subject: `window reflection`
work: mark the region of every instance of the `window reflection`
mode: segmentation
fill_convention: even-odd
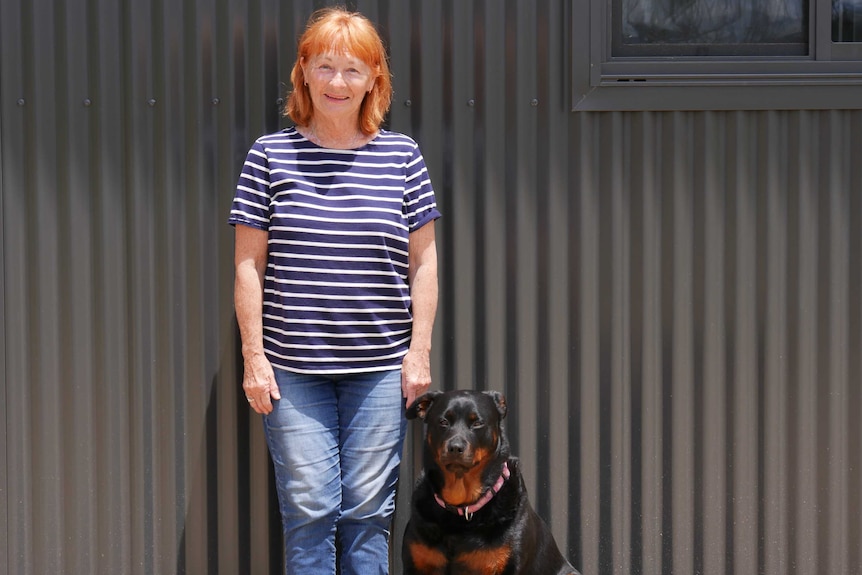
[[[862,0],[833,0],[832,7],[832,38],[834,42],[862,42]]]
[[[807,42],[807,0],[622,0],[622,43],[627,45],[650,44],[798,44]],[[862,0],[849,0],[853,2],[862,2]],[[840,3],[847,0],[833,0]]]

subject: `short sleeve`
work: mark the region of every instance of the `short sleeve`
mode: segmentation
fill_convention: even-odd
[[[236,191],[227,222],[232,225],[240,224],[263,230],[269,230],[271,203],[270,180],[270,170],[266,151],[262,143],[258,139],[249,151],[238,180]]]
[[[410,232],[417,230],[427,223],[441,217],[436,201],[435,193],[432,186],[425,162],[417,144],[407,166],[404,210]]]

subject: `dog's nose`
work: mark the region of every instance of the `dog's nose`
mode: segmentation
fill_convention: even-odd
[[[448,442],[447,447],[447,452],[450,454],[463,454],[466,448],[466,444],[463,440],[459,439],[453,439]]]

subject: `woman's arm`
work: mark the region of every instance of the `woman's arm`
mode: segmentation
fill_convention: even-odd
[[[235,309],[240,332],[244,365],[243,388],[252,408],[259,413],[270,413],[272,409],[271,398],[280,399],[279,393],[272,367],[265,355],[263,345],[263,322],[262,317],[264,276],[267,264],[268,244],[268,232],[238,224],[235,228],[235,290],[234,297]]]
[[[438,293],[437,257],[434,220],[409,234],[409,262],[408,279],[411,291],[413,321],[410,347],[402,362],[402,392],[408,407],[419,396],[426,392],[431,384],[430,354],[432,342],[432,333],[437,307]]]

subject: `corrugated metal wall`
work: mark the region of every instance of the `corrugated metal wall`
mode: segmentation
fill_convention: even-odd
[[[439,226],[442,298],[436,329],[435,372],[438,386],[503,389],[512,405],[508,431],[524,465],[532,500],[576,565],[586,574],[851,574],[860,572],[862,313],[862,118],[861,112],[571,113],[569,35],[572,8],[567,0],[377,1],[350,2],[379,23],[390,47],[396,94],[389,126],[412,135],[422,144],[445,216]],[[0,426],[0,570],[11,574],[270,573],[280,565],[279,526],[261,428],[240,396],[238,344],[232,308],[232,230],[224,223],[241,161],[254,137],[285,125],[278,115],[298,34],[311,10],[327,2],[262,0],[0,0],[0,315]],[[407,458],[404,484],[409,487],[417,462]],[[405,510],[409,488],[398,497]]]

